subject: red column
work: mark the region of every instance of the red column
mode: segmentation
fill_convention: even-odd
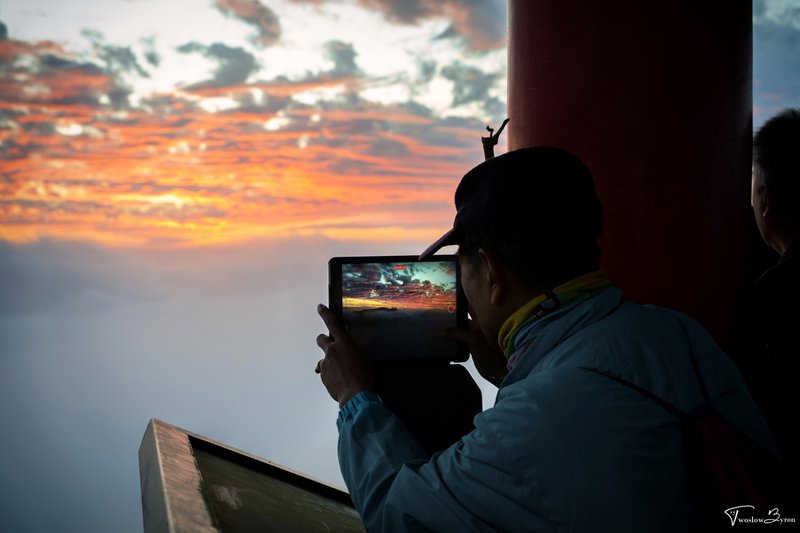
[[[752,107],[752,20],[750,0],[718,0],[665,2],[577,0],[509,0],[509,149],[546,144],[568,149],[582,157],[593,172],[605,211],[603,237],[604,267],[630,300],[662,305],[686,312],[704,324],[728,351],[735,351],[735,329],[742,306],[749,265],[749,238],[752,225],[749,196]]]

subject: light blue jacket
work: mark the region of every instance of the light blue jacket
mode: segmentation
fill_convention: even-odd
[[[475,429],[452,446],[428,460],[417,442],[373,394],[361,393],[339,412],[339,459],[344,480],[367,529],[374,532],[405,531],[555,531],[671,532],[688,530],[687,480],[680,422],[666,410],[637,391],[584,368],[596,369],[634,383],[689,413],[704,402],[689,356],[694,356],[712,402],[726,418],[773,452],[775,445],[734,364],[700,325],[681,314],[658,307],[622,302],[620,290],[611,286],[585,301],[558,310],[526,326],[517,337],[515,348],[525,351],[501,385],[494,407],[474,417]]]

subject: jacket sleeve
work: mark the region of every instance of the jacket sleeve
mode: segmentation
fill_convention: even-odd
[[[509,524],[525,524],[524,529],[547,530],[547,526],[527,509],[530,488],[516,476],[518,469],[501,455],[504,438],[493,431],[485,413],[476,417],[476,429],[450,448],[427,459],[421,447],[400,421],[381,403],[377,396],[368,393],[352,400],[341,411],[338,423],[340,432],[338,454],[343,477],[356,507],[368,531],[494,531],[506,529]]]

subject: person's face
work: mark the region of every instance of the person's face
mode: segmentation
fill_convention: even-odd
[[[492,333],[490,326],[491,322],[492,310],[489,292],[484,282],[483,261],[476,262],[471,258],[459,253],[458,256],[461,272],[461,285],[469,305],[469,310],[473,320],[477,321],[483,334],[486,339],[496,338],[496,333]]]
[[[758,228],[761,235],[764,240],[769,243],[768,237],[769,229],[765,216],[767,207],[765,186],[759,184],[756,174],[756,170],[754,167],[751,177],[751,205]]]

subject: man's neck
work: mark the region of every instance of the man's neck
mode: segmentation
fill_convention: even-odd
[[[786,257],[790,250],[794,250],[796,253],[796,249],[800,246],[800,239],[793,239],[786,242],[785,246],[782,253],[781,252],[781,257]]]
[[[777,252],[782,256],[784,256],[794,243],[799,241],[798,240],[795,233],[783,235],[779,238],[776,239],[774,244],[773,249]]]
[[[773,213],[771,222],[768,227],[769,240],[765,238],[772,249],[782,256],[788,251],[792,244],[800,241],[800,222],[780,211],[778,209]]]

